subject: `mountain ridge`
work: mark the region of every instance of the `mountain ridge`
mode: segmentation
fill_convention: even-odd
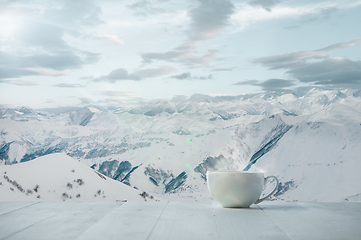
[[[280,178],[281,184],[273,200],[302,201],[358,201],[361,191],[349,177],[359,178],[357,172],[361,167],[360,157],[361,133],[361,97],[359,90],[328,91],[317,89],[312,89],[307,92],[282,93],[272,92],[234,96],[214,96],[198,95],[188,98],[178,97],[168,101],[158,100],[127,105],[121,102],[118,107],[100,108],[92,106],[65,113],[40,113],[35,110],[13,111],[0,109],[0,164],[14,164],[31,160],[41,156],[56,153],[64,153],[108,176],[161,199],[209,199],[204,173],[208,170],[243,170],[256,171],[261,169]],[[340,182],[348,187],[333,193],[326,189],[334,187],[325,181],[323,188],[312,186],[311,181],[319,182],[324,177],[313,174],[316,169],[328,176],[332,172]],[[336,186],[342,187],[335,181],[330,181]],[[315,196],[306,192],[314,192]]]
[[[128,200],[137,201],[141,201],[145,199],[141,196],[142,192],[138,191],[99,173],[63,153],[56,153],[40,157],[28,162],[11,165],[0,166],[0,170],[3,175],[3,179],[0,183],[0,201],[99,201],[124,201]]]

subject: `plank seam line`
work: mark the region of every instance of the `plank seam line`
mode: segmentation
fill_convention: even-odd
[[[35,205],[40,203],[41,202],[36,202],[29,205],[26,205],[26,206],[16,209],[13,210],[5,213],[1,214],[0,215],[1,216],[14,212],[25,208],[28,207]]]
[[[122,203],[114,209],[111,210],[101,217],[96,221],[94,222],[89,226],[81,232],[75,237],[74,238],[74,239],[78,239],[81,236],[87,231],[93,227],[97,224],[107,216],[115,211],[119,208],[125,204]]]
[[[16,234],[29,228],[35,225],[48,219],[56,215],[57,214],[59,213],[56,213],[46,218],[32,224],[28,226],[13,233],[1,239],[2,240],[6,239]]]
[[[95,221],[85,229],[77,234],[77,236],[74,236],[74,239],[78,239],[81,236],[87,231],[97,224],[103,219],[110,214],[115,211],[123,205],[123,203],[122,203],[114,209],[109,210],[106,214],[102,216],[97,220]]]
[[[222,237],[220,233],[220,229],[219,229],[220,227],[217,221],[215,208],[213,202],[214,204],[214,200],[212,201],[210,201],[211,206],[212,210],[212,214],[214,218],[214,220],[216,227],[216,231],[218,239],[222,239]]]
[[[288,238],[292,240],[293,239],[288,233],[284,231],[284,229],[279,226],[265,211],[258,205],[256,204],[258,207],[259,208],[263,211],[261,212],[265,212],[263,213],[266,214],[267,217],[281,230]]]
[[[14,235],[31,227],[48,219],[53,217],[66,209],[68,209],[73,207],[75,206],[70,206],[72,207],[68,207],[63,209],[62,210],[55,213],[54,214],[43,219],[28,226],[13,233],[1,239],[2,240],[6,239]],[[39,201],[38,203],[40,203]]]
[[[163,213],[169,202],[169,200],[166,205],[164,207],[161,213],[153,227],[148,236],[146,239],[147,240],[149,239],[155,228]]]

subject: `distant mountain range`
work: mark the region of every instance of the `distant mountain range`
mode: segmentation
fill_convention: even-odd
[[[168,101],[160,100],[128,104],[120,103],[118,108],[108,108],[93,106],[67,112],[56,113],[24,108],[14,109],[0,109],[0,163],[5,166],[30,161],[43,156],[70,157],[77,160],[103,175],[118,181],[158,199],[210,199],[205,179],[206,170],[235,170],[264,171],[266,175],[276,175],[280,180],[280,186],[272,200],[301,201],[361,201],[360,175],[361,163],[361,90],[328,91],[313,89],[307,92],[281,93],[272,92],[234,96],[223,96],[213,97],[199,94],[186,98],[178,97]],[[23,174],[28,178],[32,178],[31,172]],[[272,188],[272,184],[268,185],[266,191]],[[5,188],[4,181],[0,188]]]

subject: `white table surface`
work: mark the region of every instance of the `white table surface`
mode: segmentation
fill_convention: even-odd
[[[108,239],[225,239],[341,239],[361,239],[361,203],[314,203],[264,202],[246,209],[230,209],[222,208],[218,203],[209,201],[205,202],[182,201],[184,202],[162,201],[160,202],[129,202],[125,203],[115,202],[0,202],[0,239],[95,239],[99,240]]]

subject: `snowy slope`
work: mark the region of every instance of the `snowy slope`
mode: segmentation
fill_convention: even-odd
[[[278,142],[276,146],[261,158],[254,165],[254,170],[264,171],[267,174],[277,175],[281,183],[279,190],[274,199],[293,201],[360,201],[361,189],[359,183],[361,179],[359,175],[361,168],[361,124],[357,123],[345,126],[323,122],[302,122],[291,127]]]
[[[178,97],[168,101],[164,100],[141,102],[131,105],[122,103],[116,108],[101,108],[89,107],[61,114],[49,114],[27,109],[0,109],[0,163],[4,164],[27,163],[38,157],[55,153],[67,154],[101,173],[122,183],[153,195],[158,199],[210,199],[205,180],[206,170],[237,170],[262,171],[279,177],[281,184],[273,200],[302,201],[360,201],[361,189],[357,184],[361,179],[358,173],[361,169],[361,95],[359,90],[329,91],[313,89],[307,92],[281,93],[273,92],[235,96],[220,96],[214,97],[198,94],[188,98]]]
[[[0,172],[3,176],[0,182],[0,201],[55,201],[66,200],[89,201],[144,200],[141,192],[103,175],[63,153],[58,153],[37,158],[32,161],[11,165],[4,165],[0,166]]]

